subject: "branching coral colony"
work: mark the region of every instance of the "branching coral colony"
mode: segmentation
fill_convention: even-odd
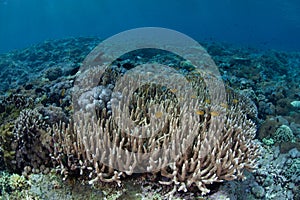
[[[145,84],[139,87],[134,87],[137,79],[124,78],[123,83],[136,89],[132,92],[127,86],[123,88],[122,94],[109,93],[110,102],[98,109],[96,103],[92,108],[96,110],[96,118],[89,116],[85,109],[91,108],[87,103],[85,107],[79,102],[72,102],[80,104],[82,108],[68,124],[62,123],[55,125],[51,131],[54,141],[54,149],[51,155],[58,170],[62,175],[79,174],[87,178],[92,185],[98,181],[121,183],[122,177],[145,170],[146,173],[152,173],[159,179],[161,184],[174,186],[173,191],[187,191],[193,187],[197,187],[204,195],[211,191],[206,187],[212,183],[243,178],[243,170],[251,170],[255,168],[255,161],[259,154],[259,146],[254,139],[256,128],[253,120],[257,113],[255,105],[247,98],[237,94],[230,89],[226,89],[226,95],[223,102],[214,103],[211,98],[210,92],[218,93],[218,83],[215,83],[214,91],[207,91],[206,82],[196,73],[191,72],[186,76],[195,93],[191,94],[171,88],[166,88],[158,84]],[[104,74],[100,82],[101,86],[113,88],[118,76]],[[129,103],[119,102],[118,106],[125,105],[120,109],[115,109],[112,117],[112,105],[113,99],[119,96],[131,96]],[[140,127],[144,126],[151,127],[149,132],[138,128],[124,128],[128,116],[135,126]],[[107,81],[104,77],[114,77]],[[184,102],[180,99],[190,99]]]

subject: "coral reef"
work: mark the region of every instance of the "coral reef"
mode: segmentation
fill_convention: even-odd
[[[9,89],[13,88],[17,88],[20,86],[27,85],[35,80],[40,78],[45,74],[47,78],[49,72],[45,72],[51,67],[62,68],[62,66],[64,71],[61,75],[68,75],[74,68],[79,67],[79,65],[92,48],[97,45],[101,41],[97,38],[70,38],[66,39],[51,41],[46,41],[44,42],[19,51],[15,51],[5,54],[0,54],[0,76],[1,80],[2,80],[0,84],[1,92],[5,92]],[[57,75],[53,76],[49,76],[51,79],[57,77]]]
[[[32,108],[34,103],[33,98],[28,95],[18,94],[13,93],[15,92],[17,93],[17,91],[12,90],[11,93],[8,94],[0,97],[0,123],[3,124],[8,123],[14,120],[18,117],[21,110],[25,108]]]
[[[179,101],[174,93],[179,92],[171,89],[164,89],[158,85],[146,85],[142,87],[134,87],[136,83],[132,78],[123,78],[126,84],[139,89],[135,91],[130,91],[126,87],[122,89],[121,96],[129,96],[134,93],[129,105],[115,110],[116,118],[111,118],[106,107],[97,115],[98,119],[94,122],[89,120],[91,117],[87,111],[95,109],[95,106],[87,106],[99,99],[103,99],[104,107],[111,97],[113,102],[119,101],[113,97],[119,96],[111,93],[112,85],[107,88],[99,86],[82,94],[77,101],[84,112],[75,113],[75,122],[71,121],[68,125],[61,123],[54,128],[55,147],[52,157],[61,174],[67,175],[72,174],[88,175],[89,183],[93,184],[100,180],[104,182],[115,182],[120,186],[122,177],[130,175],[139,170],[143,170],[156,176],[161,184],[174,186],[170,195],[178,191],[188,191],[188,189],[197,188],[204,194],[210,192],[208,186],[214,183],[238,178],[243,179],[243,170],[251,170],[255,168],[255,161],[259,153],[259,146],[254,139],[256,128],[250,117],[255,117],[257,112],[251,101],[245,97],[236,99],[238,95],[233,95],[232,91],[228,93],[229,104],[216,105],[207,100],[209,97],[203,79],[192,75],[190,79],[197,92],[192,102],[182,101],[182,108],[178,107]],[[153,128],[149,132],[137,129],[122,129],[127,122],[124,113],[129,113],[130,118],[138,125],[149,125]],[[181,98],[191,99],[190,94],[183,92],[177,95],[185,95]],[[192,108],[194,113],[190,116],[182,112]],[[148,133],[147,137],[136,137],[139,135]],[[113,152],[109,150],[107,146],[114,146]],[[107,165],[107,163],[113,164],[117,169]],[[162,150],[169,153],[159,155]],[[160,107],[152,107],[159,102]],[[176,158],[170,163],[170,157]],[[136,153],[133,157],[128,152]],[[153,112],[154,116],[151,117],[151,108]],[[151,153],[150,157],[144,156]],[[193,120],[189,119],[192,115]]]
[[[160,91],[158,85],[141,87],[131,99],[131,105],[128,110],[122,108],[118,115],[124,116],[124,112],[132,113],[131,119],[139,126],[149,125],[152,119],[159,121],[169,120],[163,131],[150,140],[136,140],[121,130],[120,122],[112,119],[114,100],[121,100],[122,94],[113,92],[118,78],[137,66],[147,63],[160,63],[175,69],[182,75],[189,76],[194,69],[189,61],[169,52],[149,49],[127,53],[114,61],[97,85],[89,91],[78,91],[73,88],[76,77],[82,72],[78,71],[84,58],[101,41],[95,38],[72,38],[63,40],[48,41],[28,48],[0,55],[0,168],[17,174],[0,173],[0,182],[2,199],[50,199],[54,197],[58,199],[141,198],[151,198],[152,193],[159,199],[166,199],[166,193],[178,199],[218,199],[222,198],[237,199],[299,199],[299,185],[300,113],[297,105],[300,97],[299,86],[300,54],[296,52],[261,51],[256,49],[235,47],[227,44],[208,43],[204,45],[218,66],[227,91],[227,101],[215,106],[203,91],[201,83],[196,82],[198,103],[194,118],[207,127],[190,124],[183,125],[174,123],[181,111],[177,109],[180,90],[169,88]],[[194,137],[192,148],[171,163],[164,163],[164,158],[154,157],[144,161],[142,156],[134,163],[134,157],[129,158],[125,155],[120,159],[116,156],[110,161],[129,169],[124,172],[102,165],[101,158],[92,157],[97,154],[109,155],[94,148],[97,134],[103,136],[103,140],[110,144],[117,144],[117,148],[131,152],[155,152],[155,148],[177,148],[174,154],[183,148],[179,145],[169,146],[177,135],[175,131],[170,135],[171,128],[187,128],[193,127],[199,138]],[[258,127],[257,138],[262,141],[262,153],[254,173],[247,173],[246,168],[243,164],[248,159],[244,155],[248,148],[254,152],[254,141],[255,130],[254,121]],[[74,107],[79,106],[86,112],[96,111],[97,122],[89,126],[87,120],[69,120],[74,113]],[[12,189],[9,183],[11,176],[23,181],[21,174],[31,183],[30,187]],[[162,105],[163,111],[154,110],[152,115],[147,115],[153,102],[160,103],[156,96],[162,96],[170,102]],[[146,163],[152,173],[143,173],[139,176],[132,173],[139,168],[139,162]],[[92,183],[92,187],[99,187],[106,180],[108,191],[102,188],[92,192],[90,186],[79,185],[83,181]],[[67,178],[65,182],[61,182],[60,177],[52,178],[51,170],[55,169]],[[197,158],[197,154],[202,155],[203,148],[207,148],[210,156]],[[244,181],[226,180],[240,177],[242,173],[248,178]],[[73,92],[80,97],[77,102],[72,102]],[[232,146],[231,141],[241,141],[238,146]],[[214,126],[220,122],[225,124],[221,132],[220,126]],[[223,139],[215,139],[217,134],[223,135]],[[172,193],[179,189],[187,192]],[[206,197],[200,196],[210,190]],[[254,153],[247,161],[255,158]],[[232,157],[244,156],[238,160]],[[145,110],[141,110],[141,105],[145,105]],[[231,169],[226,166],[233,164]],[[220,170],[219,165],[225,166]],[[213,140],[213,144],[206,142]]]
[[[297,192],[297,185],[299,185],[299,160],[300,152],[296,149],[290,150],[287,154],[280,153],[279,146],[275,147],[263,148],[262,158],[259,162],[259,168],[262,170],[257,170],[254,174],[257,183],[265,189],[266,193],[264,198],[271,199],[294,199],[293,197]]]

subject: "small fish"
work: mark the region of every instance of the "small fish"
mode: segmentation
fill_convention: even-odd
[[[211,100],[210,99],[206,99],[205,102],[205,103],[210,104],[211,102]]]
[[[198,70],[194,70],[193,73],[193,74],[200,75],[201,75],[201,71],[197,69]]]
[[[159,111],[155,113],[155,117],[157,118],[161,118],[163,114],[163,112]]]
[[[186,99],[182,96],[179,96],[178,101],[181,102],[185,100]]]
[[[176,93],[177,91],[177,89],[175,88],[169,90],[173,93]]]
[[[215,117],[218,116],[219,116],[219,112],[215,111],[211,111],[213,112],[210,112],[211,116]]]
[[[73,106],[71,105],[65,108],[70,111],[73,110]]]
[[[191,97],[192,99],[196,99],[198,97],[196,95],[192,95]]]
[[[238,99],[233,99],[233,103],[236,104],[239,102]]]
[[[205,112],[202,110],[196,110],[196,114],[199,115],[204,115]]]
[[[221,103],[220,106],[227,109],[228,108],[228,104],[226,103]]]
[[[61,96],[64,97],[65,95],[66,89],[64,87],[61,91]]]

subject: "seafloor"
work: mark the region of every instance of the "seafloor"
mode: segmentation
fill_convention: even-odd
[[[87,54],[102,40],[95,38],[71,38],[62,40],[47,41],[22,50],[17,50],[0,55],[0,153],[0,167],[1,171],[0,178],[0,199],[167,199],[166,194],[172,189],[167,186],[162,186],[156,182],[150,181],[151,177],[146,174],[132,176],[124,179],[121,188],[114,184],[100,184],[93,187],[85,183],[79,178],[70,174],[66,180],[59,174],[55,174],[55,169],[51,169],[48,159],[43,166],[39,168],[21,170],[30,163],[31,156],[16,152],[16,148],[20,147],[20,142],[14,145],[14,141],[21,138],[24,143],[32,137],[20,135],[23,129],[20,124],[32,122],[22,122],[20,115],[25,115],[38,107],[39,119],[32,118],[28,120],[36,121],[43,120],[47,123],[52,125],[61,121],[67,122],[72,114],[72,89],[78,70]],[[212,186],[209,194],[202,196],[196,189],[186,193],[182,192],[176,192],[172,198],[179,199],[300,199],[300,52],[285,52],[273,50],[262,50],[245,47],[238,47],[226,44],[216,43],[204,43],[203,45],[218,66],[224,82],[237,93],[248,96],[255,104],[259,113],[254,120],[257,127],[256,139],[261,145],[261,155],[258,159],[257,169],[252,172],[245,172],[247,179],[243,181],[237,180],[220,183]],[[168,60],[171,55],[156,54],[152,52],[152,56],[143,54],[137,57],[129,55],[125,58],[118,59],[118,65],[127,69],[144,59],[155,61]],[[42,124],[35,129],[43,129],[46,125]],[[44,154],[40,152],[39,160],[43,160]],[[30,132],[32,127],[27,127],[26,131]],[[28,153],[37,153],[35,149]],[[21,157],[25,161],[20,161]]]

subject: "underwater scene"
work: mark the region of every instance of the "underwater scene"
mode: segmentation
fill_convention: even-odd
[[[300,200],[300,2],[296,0],[251,0],[194,0],[184,1],[154,0],[150,1],[98,0],[0,0],[0,200],[91,200],[95,199],[146,200],[175,199],[194,200]]]

